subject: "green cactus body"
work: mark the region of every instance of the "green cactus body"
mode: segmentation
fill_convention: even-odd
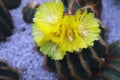
[[[6,37],[11,35],[12,33],[13,28],[14,28],[12,19],[10,14],[2,2],[1,0],[0,3],[0,41],[2,41],[6,39]]]
[[[70,3],[69,5],[70,2],[74,2],[73,13],[78,9],[80,8],[84,9],[89,8],[93,11],[95,11],[93,12],[97,15],[95,16],[100,19],[101,15],[101,13],[102,5],[101,0],[62,0],[66,8],[66,10],[67,10],[71,7],[69,7]],[[66,12],[67,12],[68,11],[66,11]]]
[[[2,0],[0,1],[4,1],[3,2],[7,8],[8,9],[14,9],[18,7],[21,3],[21,0]]]
[[[11,67],[4,61],[0,60],[0,80],[19,80],[19,75],[17,71],[18,70],[16,70]]]
[[[23,9],[23,17],[24,21],[28,23],[32,23],[33,21],[34,16],[36,11],[36,8],[40,5],[38,3],[34,2],[30,3],[28,3]]]

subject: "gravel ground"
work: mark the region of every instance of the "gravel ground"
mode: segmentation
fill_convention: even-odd
[[[14,21],[15,28],[12,36],[8,37],[8,40],[5,42],[1,42],[0,45],[0,59],[4,59],[5,60],[14,67],[19,69],[20,73],[20,80],[58,80],[57,76],[53,73],[49,72],[42,67],[43,65],[43,58],[42,56],[38,54],[38,52],[34,50],[34,47],[35,45],[32,38],[31,34],[31,30],[32,26],[29,24],[27,24],[23,21],[22,16],[22,10],[24,6],[25,6],[27,2],[31,2],[33,0],[23,0],[22,3],[19,8],[15,9],[10,11]],[[107,25],[109,29],[108,38],[108,43],[112,43],[113,41],[120,40],[120,24],[119,26],[120,20],[119,22],[120,18],[120,0],[102,0],[103,7],[102,16],[102,21],[103,21],[105,25]],[[39,3],[43,2],[41,1],[43,0],[39,0]]]
[[[109,30],[108,35],[108,43],[111,43],[118,40],[120,41],[120,13],[119,15],[120,11],[120,0],[102,0],[103,2],[102,1],[103,6],[102,15],[102,20],[106,26],[107,26]]]

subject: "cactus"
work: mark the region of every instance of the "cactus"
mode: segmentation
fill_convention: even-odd
[[[14,9],[18,7],[21,3],[21,0],[2,0],[0,1],[4,1],[3,2],[7,9]]]
[[[103,38],[105,37],[102,34],[106,33],[105,32],[105,29],[101,27],[102,33],[101,31],[101,39],[98,40],[100,41],[96,41],[93,43],[95,43],[93,47],[90,47],[86,49],[83,49],[80,54],[75,54],[77,53],[71,54],[66,54],[65,58],[62,60],[58,61],[52,60],[47,56],[44,57],[44,66],[45,68],[54,72],[58,73],[59,78],[62,80],[86,80],[95,78],[98,79],[98,77],[101,77],[97,75],[99,74],[95,74],[98,72],[103,68],[105,63],[107,63],[106,61],[107,55],[107,51],[108,45]]]
[[[12,68],[13,67],[11,67],[4,61],[0,60],[0,80],[19,80],[19,75],[17,70]]]
[[[118,54],[116,55],[115,56],[114,51],[109,51],[113,49],[109,48],[113,45],[108,45],[106,41],[106,35],[107,29],[105,25],[100,21],[99,22],[100,27],[101,31],[100,36],[98,41],[94,41],[94,45],[93,47],[89,47],[85,49],[83,49],[78,53],[79,52],[74,52],[72,53],[68,52],[62,60],[54,60],[49,57],[46,55],[44,55],[44,66],[47,70],[52,71],[58,74],[59,79],[62,80],[115,80],[113,79],[117,80],[120,79],[120,70],[119,66],[120,64],[120,60],[119,56],[117,59],[117,55],[119,55],[120,55],[120,53],[116,53]],[[95,14],[97,18],[101,19],[100,18],[101,10],[101,0],[62,0],[66,8],[65,7],[65,12],[68,14],[73,14],[75,13],[77,9],[83,10],[87,10],[88,14],[90,12]],[[117,51],[120,49],[119,47],[116,47]],[[38,34],[37,31],[36,34]],[[114,58],[113,56],[114,55]]]
[[[22,13],[23,11],[23,17],[24,21],[28,23],[32,23],[33,21],[32,20],[35,14],[36,10],[36,8],[40,5],[38,3],[34,1],[34,2],[29,3],[24,7]]]
[[[90,47],[86,49],[83,49],[80,54],[67,54],[64,59],[59,61],[51,60],[51,58],[47,56],[44,56],[44,67],[49,70],[57,73],[60,79],[61,80],[97,80],[101,79],[106,80],[116,79],[120,79],[120,70],[115,68],[118,67],[119,69],[120,62],[119,61],[111,60],[110,56],[109,58],[107,57],[111,54],[108,54],[108,45],[105,40],[106,36],[106,33],[107,29],[101,22],[100,24],[101,32],[101,36],[99,40],[94,42],[96,44],[92,47]],[[81,4],[82,9],[87,9],[89,13],[90,12],[94,12],[97,18],[100,18],[101,10],[101,4],[100,0],[96,0],[99,2],[92,3],[92,0],[88,0],[86,3],[84,0],[78,0],[79,2],[79,8]],[[112,52],[113,48],[111,49],[110,47],[109,53]],[[65,5],[68,6],[68,2],[64,2]],[[112,66],[116,64],[117,65],[116,67]],[[97,6],[92,6],[95,4]],[[120,48],[118,49],[117,47],[117,50],[120,50]],[[71,2],[69,0],[67,1]],[[117,54],[120,55],[120,53]],[[114,44],[110,45],[111,46]],[[117,56],[116,54],[115,57]],[[109,64],[111,63],[112,65]],[[67,0],[63,0],[65,1]],[[75,6],[74,8],[76,8]],[[114,50],[113,52],[115,52]]]
[[[65,58],[64,59],[59,61],[53,60],[49,57],[48,56],[44,56],[44,67],[48,70],[54,72],[58,74],[60,80],[119,80],[120,78],[120,42],[116,42],[109,45],[103,40],[99,39],[99,41],[96,41],[94,46],[92,47],[86,48],[88,49],[83,49],[81,52],[81,54],[66,54]],[[103,32],[101,33],[103,34],[106,32]],[[101,30],[103,31],[105,29]],[[102,38],[104,37],[102,36],[101,36]]]
[[[0,41],[4,41],[6,38],[6,37],[11,35],[12,33],[12,29],[14,28],[12,18],[10,14],[4,5],[2,1],[0,1]]]
[[[73,12],[79,8],[87,8],[92,9],[92,12],[93,10],[96,15],[96,17],[100,19],[101,15],[101,13],[102,5],[101,0],[62,0],[67,10],[72,9],[73,9]],[[73,2],[74,3],[74,7],[69,6],[72,5]],[[71,2],[71,3],[70,4],[70,2]]]

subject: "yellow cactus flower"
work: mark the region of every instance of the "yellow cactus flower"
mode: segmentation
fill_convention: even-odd
[[[40,50],[43,54],[47,55],[53,59],[55,60],[59,60],[63,59],[64,55],[65,55],[65,51],[61,50],[59,46],[60,45],[58,45],[55,43],[51,41],[52,35],[48,36],[50,35],[44,35],[41,31],[40,29],[33,25],[32,34],[34,37],[34,41],[38,44],[36,45],[40,46]]]
[[[61,28],[60,44],[60,48],[65,51],[73,52],[74,51],[78,51],[83,48],[87,46],[85,42],[82,37],[82,36],[79,35],[78,28],[78,24],[75,20],[75,16],[71,15],[67,15],[69,16],[65,16],[63,20],[63,22]]]
[[[59,24],[62,18],[64,10],[64,6],[62,2],[60,1],[62,0],[53,0],[50,2],[45,2],[38,7],[37,10],[36,15],[35,13],[35,18],[33,20],[36,25],[36,27],[39,27],[43,33],[48,34],[49,33],[54,29],[56,29],[54,28],[58,26],[61,24]]]
[[[93,46],[94,44],[94,42],[92,41],[97,40],[99,39],[99,35],[101,31],[99,28],[99,26],[100,26],[98,22],[100,21],[96,18],[95,17],[94,13],[89,12],[91,13],[86,12],[88,11],[86,10],[82,12],[79,11],[79,9],[76,13],[75,18],[76,16],[76,21],[78,25],[78,30],[79,34],[83,39],[88,46],[84,47],[87,48],[89,46]]]
[[[70,51],[68,52],[79,51],[80,49],[87,48],[89,46],[93,46],[94,42],[92,41],[100,39],[99,38],[100,31],[98,21],[98,19],[96,19],[93,13],[88,13],[87,10],[86,10],[82,12],[81,12],[78,10],[75,15],[71,15],[73,16],[69,15],[64,17],[60,31],[61,31],[60,44],[60,48],[64,51]]]
[[[36,14],[35,15],[33,27],[32,34],[34,38],[34,41],[38,44],[36,45],[40,46],[40,50],[43,54],[47,55],[53,59],[55,60],[59,60],[63,59],[66,53],[66,52],[70,52],[79,51],[84,48],[86,48],[89,46],[93,46],[94,44],[93,40],[94,41],[99,39],[100,29],[99,30],[98,18],[97,20],[92,12],[88,13],[87,10],[83,11],[78,10],[75,14],[76,15],[63,15],[64,10],[62,2],[59,0],[53,0],[50,2],[46,2],[41,5],[37,10]]]

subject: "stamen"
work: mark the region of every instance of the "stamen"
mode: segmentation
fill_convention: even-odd
[[[56,16],[49,16],[51,17],[47,17],[46,19],[48,23],[54,24],[56,22],[57,18]]]
[[[87,31],[83,31],[83,35],[86,36],[87,36],[88,31],[87,33]]]
[[[72,29],[68,29],[67,32],[67,37],[69,41],[73,41],[74,35],[74,33]]]
[[[73,41],[73,38],[70,36],[68,37],[71,42]]]

